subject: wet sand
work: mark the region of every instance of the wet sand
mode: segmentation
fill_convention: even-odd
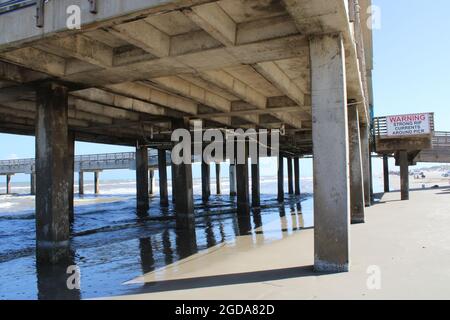
[[[450,187],[431,190],[419,190],[411,192],[411,200],[405,202],[399,201],[399,193],[395,192],[384,195],[378,203],[367,210],[367,223],[351,226],[351,272],[339,274],[319,275],[312,272],[313,256],[313,230],[285,233],[282,239],[258,245],[258,234],[240,237],[232,244],[222,244],[168,266],[136,278],[123,285],[142,284],[141,294],[117,297],[120,299],[313,299],[450,299],[450,195]],[[380,271],[380,289],[370,289],[367,284],[370,274],[374,267]]]

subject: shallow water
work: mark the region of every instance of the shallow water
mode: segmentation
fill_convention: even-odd
[[[140,285],[127,285],[123,283],[141,275],[166,266],[201,251],[224,242],[233,242],[238,236],[259,234],[253,240],[264,243],[280,239],[289,234],[312,226],[313,220],[312,214],[311,179],[302,180],[302,197],[286,196],[285,204],[280,206],[276,199],[276,178],[268,177],[261,180],[261,209],[251,211],[250,216],[241,216],[236,213],[235,199],[228,196],[212,196],[208,206],[203,206],[200,195],[195,195],[195,208],[196,220],[195,231],[176,230],[172,203],[168,208],[160,208],[158,195],[152,198],[148,215],[143,217],[138,217],[135,210],[134,183],[125,181],[107,182],[102,186],[103,194],[98,196],[88,195],[75,199],[75,222],[72,228],[71,248],[73,255],[66,265],[52,268],[36,264],[35,253],[35,242],[34,197],[26,195],[0,196],[0,299],[71,299],[92,298],[132,293],[139,290]],[[67,290],[67,265],[77,265],[81,272],[81,290]],[[194,193],[199,194],[200,184],[195,180]],[[223,194],[229,193],[226,181],[223,185]]]

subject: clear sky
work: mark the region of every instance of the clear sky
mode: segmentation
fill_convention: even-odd
[[[375,111],[376,116],[395,114],[423,112],[435,112],[436,130],[450,131],[450,110],[448,106],[448,94],[450,90],[450,43],[449,39],[450,27],[448,16],[450,9],[450,1],[446,0],[374,0],[373,4],[379,7],[381,11],[381,28],[374,30],[374,67],[373,76]],[[34,138],[0,134],[0,159],[23,158],[34,158]],[[76,153],[81,154],[132,151],[132,148],[82,143],[76,143]],[[262,175],[276,175],[276,161],[267,159],[262,165]],[[134,172],[128,171],[104,172],[105,179],[120,178],[133,178]],[[311,160],[303,160],[302,165],[302,176],[312,176]],[[381,168],[380,161],[375,160],[373,169],[375,174],[380,172]],[[197,165],[194,169],[194,175],[200,175]],[[29,178],[17,176],[14,180],[26,180]],[[0,184],[5,178],[0,178]]]

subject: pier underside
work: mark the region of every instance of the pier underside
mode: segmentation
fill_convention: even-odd
[[[370,204],[369,133],[372,98],[371,88],[372,48],[371,30],[367,26],[369,0],[307,0],[133,1],[121,6],[115,1],[98,1],[98,13],[88,13],[88,1],[70,1],[82,9],[81,30],[68,30],[65,25],[67,0],[47,3],[42,27],[29,24],[34,21],[35,7],[30,7],[0,16],[0,29],[12,22],[7,29],[15,29],[14,34],[0,34],[0,132],[19,134],[36,135],[38,146],[49,147],[54,156],[37,151],[36,160],[45,170],[37,175],[37,194],[43,197],[72,192],[60,187],[70,180],[68,172],[54,162],[70,158],[67,146],[61,147],[67,136],[73,135],[74,140],[137,146],[136,164],[140,206],[145,209],[148,202],[148,186],[147,147],[160,149],[161,204],[167,205],[166,151],[172,149],[171,134],[177,127],[193,131],[193,120],[202,120],[204,128],[235,129],[244,128],[279,130],[285,134],[280,137],[280,167],[285,156],[290,160],[290,178],[289,193],[294,193],[291,158],[295,159],[295,193],[299,194],[298,157],[314,156],[316,248],[316,269],[328,271],[346,271],[349,265],[348,228],[350,217],[349,120],[361,128],[360,137],[352,147],[361,150],[356,179],[364,179],[363,189],[366,205]],[[175,202],[181,225],[188,225],[193,216],[192,201],[192,174],[190,165],[177,164],[171,166],[179,184],[174,190]],[[247,209],[249,205],[248,167],[247,163],[233,167],[236,175],[238,206]],[[51,232],[64,237],[57,240],[63,245],[68,237],[68,224],[63,216],[64,224],[53,223],[64,231],[53,230],[42,238],[44,243],[53,242]],[[53,175],[49,188],[43,189],[40,181],[56,168],[59,175]],[[42,206],[41,214],[53,222],[59,219]],[[45,136],[53,127],[63,132],[58,136]],[[354,106],[356,117],[348,118],[347,105]],[[259,178],[258,167],[254,165],[252,175],[256,182]],[[283,201],[284,190],[280,187],[278,200]],[[259,191],[254,183],[253,195],[257,197]],[[205,202],[211,191],[205,189]],[[279,179],[283,179],[283,171],[279,170]]]

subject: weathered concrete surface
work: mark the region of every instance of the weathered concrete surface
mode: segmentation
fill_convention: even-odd
[[[202,200],[204,203],[208,202],[211,194],[210,183],[210,163],[203,161],[202,160],[201,165],[201,170],[202,190]]]
[[[94,190],[95,194],[100,194],[100,173],[99,171],[95,171],[94,174]]]
[[[389,159],[387,155],[383,155],[383,175],[384,191],[385,193],[390,192],[389,172]]]
[[[220,163],[215,163],[215,167],[216,185],[216,194],[219,195],[221,194],[221,167]]]
[[[300,171],[300,159],[297,157],[296,157],[292,160],[294,160],[294,176],[295,174],[294,183],[295,195],[299,195],[301,194],[301,190]]]
[[[235,196],[237,195],[236,184],[236,168],[235,164],[230,164],[229,169],[229,174],[230,192],[230,196]]]
[[[283,156],[279,155],[278,160],[277,179],[277,190],[278,194],[277,198],[279,202],[284,202],[284,160]]]
[[[168,199],[167,178],[167,171],[166,150],[162,149],[158,149],[158,162],[159,170],[158,168],[159,178],[160,202],[161,206],[168,206]]]
[[[343,43],[340,35],[325,35],[312,37],[310,42],[311,52],[312,94],[313,140],[314,162],[313,166],[314,192],[315,258],[314,266],[317,271],[347,271],[349,267],[349,236],[348,232],[350,219],[349,160],[347,101],[345,78],[345,61]]]
[[[364,223],[364,214],[365,204],[364,197],[363,174],[360,134],[359,126],[358,111],[356,105],[350,105],[348,108],[349,142],[350,168],[350,177],[351,221],[353,223]]]
[[[363,179],[364,185],[364,192],[365,206],[371,206],[371,181],[370,160],[371,162],[370,156],[369,135],[369,131],[368,126],[362,125],[360,128],[361,155],[362,157]]]
[[[409,166],[408,155],[407,151],[400,151],[399,154],[400,173],[401,187],[401,200],[408,200],[409,198]]]
[[[132,281],[149,283],[149,293],[124,297],[120,299],[192,299],[196,300],[211,299],[448,299],[450,295],[450,244],[450,217],[447,213],[450,206],[450,188],[435,190],[411,191],[411,201],[400,202],[396,201],[399,196],[397,192],[386,194],[378,204],[366,209],[366,224],[351,225],[352,243],[352,271],[348,273],[321,275],[312,272],[313,256],[313,230],[302,230],[274,242],[267,241],[262,234],[238,237],[236,242],[228,244],[221,244],[164,268],[147,274]],[[381,290],[370,290],[367,286],[369,267],[378,266],[381,273]],[[279,220],[270,225],[275,228],[279,227]],[[265,224],[264,231],[272,229]]]
[[[252,195],[252,207],[256,208],[260,206],[260,174],[259,161],[259,157],[257,163],[252,163],[251,166],[251,177],[252,181],[251,185]]]
[[[149,175],[148,162],[148,148],[146,147],[140,146],[136,148],[136,179],[137,201],[137,208],[139,213],[143,213],[147,211],[149,207],[149,180],[148,173]]]
[[[149,195],[153,195],[154,193],[154,170],[149,170],[149,191],[148,189]]]
[[[288,172],[287,170],[288,176],[288,193],[290,194],[294,194],[293,174],[293,167],[292,163],[293,159],[291,157],[287,157],[287,164]]]

